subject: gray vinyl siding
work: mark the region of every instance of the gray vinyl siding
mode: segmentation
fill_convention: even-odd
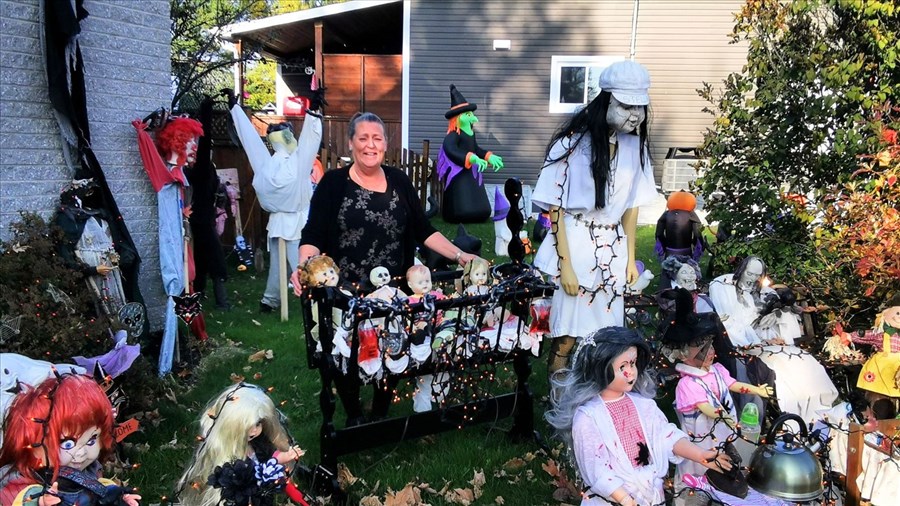
[[[156,197],[141,164],[134,130],[130,122],[161,106],[167,106],[171,98],[169,57],[171,40],[168,0],[144,0],[138,3],[115,0],[86,0],[83,5],[90,15],[81,22],[80,42],[85,66],[86,96],[93,150],[99,161],[142,259],[140,283],[153,328],[161,328],[164,303],[158,257],[158,226]],[[0,238],[10,240],[9,224],[18,220],[20,211],[35,212],[46,218],[51,217],[58,202],[60,191],[71,182],[73,174],[66,165],[60,133],[49,101],[45,65],[41,49],[43,33],[40,15],[44,0],[0,0],[0,161]]]
[[[552,55],[603,55],[629,57],[634,1],[590,0],[525,0],[519,1],[481,0],[412,0],[411,5],[409,93],[409,140],[415,146],[423,139],[431,140],[436,152],[448,125],[443,115],[449,106],[449,83],[454,83],[468,100],[479,105],[476,114],[481,121],[475,128],[480,145],[502,156],[506,166],[498,175],[487,174],[487,182],[498,182],[512,175],[533,184],[541,167],[547,142],[566,115],[547,113]],[[734,13],[744,2],[737,0],[676,1],[646,0],[640,2],[636,51],[636,60],[646,65],[651,75],[651,136],[657,184],[661,181],[662,163],[668,146],[697,146],[712,118],[701,110],[706,104],[694,92],[704,81],[721,82],[729,72],[739,71],[746,55],[743,46],[727,44]],[[511,39],[510,51],[493,51],[493,39]]]

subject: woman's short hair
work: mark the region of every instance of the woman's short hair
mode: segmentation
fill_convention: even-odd
[[[386,132],[385,124],[382,119],[374,113],[368,112],[358,112],[351,117],[348,128],[348,138],[352,140],[355,135],[357,126],[359,122],[368,122],[380,124],[382,128]]]

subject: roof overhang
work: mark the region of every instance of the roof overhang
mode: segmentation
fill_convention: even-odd
[[[245,51],[254,51],[280,61],[298,58],[312,57],[315,43],[315,24],[322,21],[323,53],[385,54],[402,54],[403,14],[403,0],[353,0],[346,2],[229,25],[222,28],[225,38],[232,41],[240,40]]]

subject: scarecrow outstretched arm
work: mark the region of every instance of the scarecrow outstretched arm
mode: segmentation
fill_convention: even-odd
[[[254,172],[262,170],[267,162],[272,158],[263,141],[240,105],[236,105],[230,110],[235,127],[235,129]]]

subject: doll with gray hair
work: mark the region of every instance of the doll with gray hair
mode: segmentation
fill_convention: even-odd
[[[200,430],[199,446],[189,466],[179,481],[177,486],[182,504],[194,506],[215,506],[223,502],[222,490],[208,484],[209,476],[227,464],[249,458],[258,464],[265,464],[274,460],[279,465],[289,467],[305,453],[299,446],[294,446],[284,424],[284,418],[264,389],[254,385],[242,383],[225,389],[209,402],[200,415],[198,422]],[[274,498],[268,495],[251,499],[254,506],[274,504]],[[288,478],[285,491],[292,500],[298,500],[295,494],[299,493]]]
[[[566,443],[585,486],[581,506],[618,504],[625,506],[663,504],[665,500],[663,485],[670,463],[678,463],[686,458],[712,469],[731,469],[731,459],[715,450],[705,450],[690,442],[688,435],[667,420],[652,397],[655,383],[649,368],[652,353],[647,343],[637,332],[623,327],[605,327],[581,339],[573,357],[571,369],[564,369],[552,377],[554,407],[545,416],[550,425],[556,429],[558,437]]]

